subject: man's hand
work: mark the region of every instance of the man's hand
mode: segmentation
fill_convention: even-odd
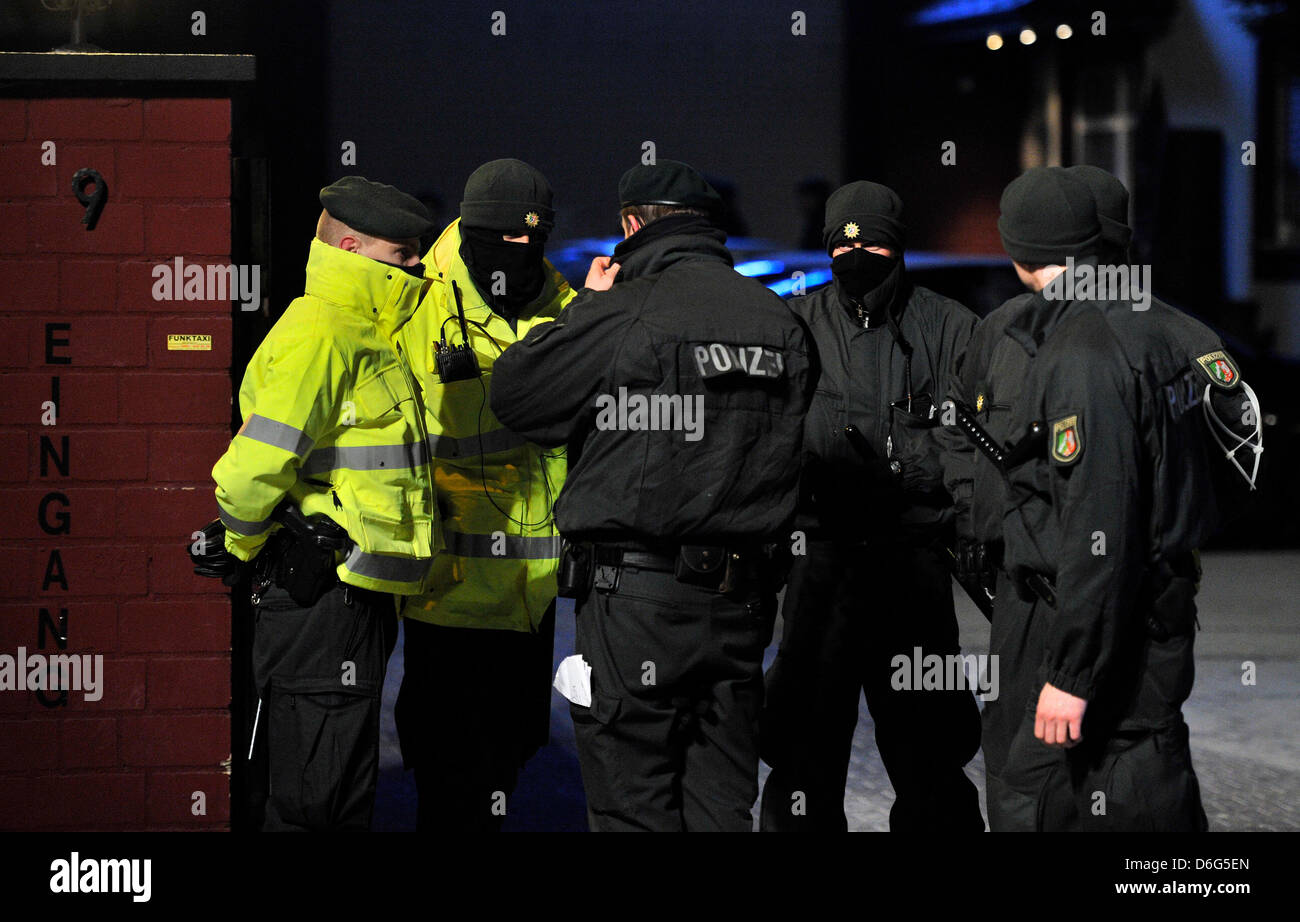
[[[1074,747],[1082,738],[1081,725],[1087,705],[1087,700],[1067,693],[1045,683],[1038,701],[1035,722],[1035,737],[1050,746]]]
[[[244,577],[252,566],[239,559],[225,549],[225,528],[220,520],[215,520],[197,532],[186,548],[194,565],[194,574],[201,576],[221,579],[224,585],[233,587]]]
[[[596,291],[605,291],[610,289],[620,268],[619,264],[611,262],[611,257],[599,256],[593,259],[583,287]]]

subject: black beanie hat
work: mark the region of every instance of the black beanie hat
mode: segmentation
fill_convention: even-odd
[[[1095,203],[1087,185],[1059,168],[1036,167],[1027,171],[1007,185],[1001,197],[998,227],[1005,251],[1017,262],[1026,265],[1061,265],[1069,257],[1080,257],[1094,254],[1101,235]]]
[[[1132,232],[1128,222],[1129,193],[1121,181],[1106,170],[1090,165],[1076,165],[1066,169],[1067,173],[1085,183],[1093,194],[1103,242],[1111,247],[1126,251],[1131,244]]]
[[[823,239],[828,255],[838,246],[855,242],[888,247],[897,253],[904,248],[906,228],[902,221],[902,201],[894,191],[881,184],[865,181],[856,181],[840,187],[828,197],[825,208]]]
[[[639,164],[626,171],[619,180],[618,193],[621,208],[636,205],[666,205],[693,208],[712,214],[722,205],[720,196],[701,174],[688,165],[678,161],[661,159],[653,164]]]
[[[555,213],[552,207],[552,191],[545,177],[535,168],[517,159],[498,159],[484,164],[476,169],[467,180],[460,212],[462,224],[518,235],[533,233],[548,233],[553,229]]]

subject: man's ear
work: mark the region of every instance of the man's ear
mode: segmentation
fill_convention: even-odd
[[[627,215],[625,218],[625,239],[643,228],[639,218],[635,215]]]
[[[359,251],[360,247],[360,243],[355,236],[345,235],[339,241],[338,248],[355,253]]]

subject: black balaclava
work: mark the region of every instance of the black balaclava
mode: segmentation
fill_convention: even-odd
[[[545,240],[555,223],[551,189],[546,179],[537,169],[517,159],[500,159],[484,164],[474,171],[467,181],[461,207],[461,244],[459,253],[481,295],[492,308],[513,323],[521,310],[540,295],[546,280],[543,260]],[[504,236],[521,236],[526,234],[531,238],[528,244],[506,242]]]
[[[896,258],[884,256],[862,248],[853,248],[847,252],[832,258],[831,268],[833,276],[844,292],[850,299],[859,300],[883,284],[899,263]]]
[[[902,273],[905,226],[902,221],[902,202],[895,192],[884,185],[858,180],[841,187],[831,194],[826,203],[823,239],[828,255],[837,247],[857,243],[888,248],[895,254],[889,257],[871,252],[863,247],[854,247],[847,252],[832,258],[831,268],[842,303],[862,320],[882,307],[888,307],[899,289],[898,280]]]
[[[544,255],[545,237],[532,231],[528,244],[503,240],[506,231],[464,226],[462,222],[461,232],[462,240],[459,252],[473,281],[487,303],[508,319],[518,316],[520,310],[537,298],[545,284]]]

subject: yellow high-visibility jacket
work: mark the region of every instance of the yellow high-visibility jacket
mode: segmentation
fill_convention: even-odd
[[[520,312],[515,330],[486,304],[459,255],[461,240],[458,219],[445,230],[424,260],[433,285],[412,320],[397,335],[421,379],[437,498],[440,507],[445,547],[432,564],[424,593],[404,599],[402,616],[444,626],[534,631],[555,597],[560,541],[550,510],[566,475],[564,449],[546,450],[503,428],[489,407],[492,370],[496,357],[537,325],[552,320],[575,293],[547,261],[547,280],[539,297]],[[449,346],[462,343],[452,282],[459,290],[472,346],[483,376],[444,384],[435,368],[435,344],[444,333]]]
[[[426,447],[427,437],[417,383],[393,335],[411,317],[429,283],[391,266],[312,240],[304,295],[292,302],[257,349],[245,372],[239,395],[243,425],[213,470],[220,516],[226,527],[226,548],[241,560],[253,559],[276,527],[271,512],[287,494],[308,515],[323,513],[345,528],[353,543],[338,565],[339,580],[350,585],[402,595],[419,591],[441,542]]]

